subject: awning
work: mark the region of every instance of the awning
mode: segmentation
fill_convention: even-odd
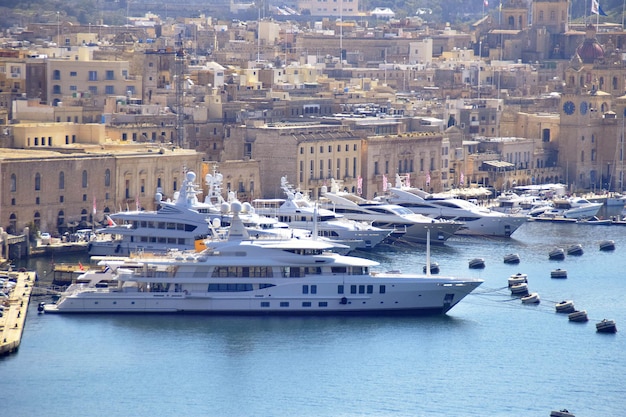
[[[486,165],[491,168],[500,169],[510,169],[514,167],[515,165],[511,163],[503,161],[496,160],[493,160],[489,161],[483,161],[483,164]]]

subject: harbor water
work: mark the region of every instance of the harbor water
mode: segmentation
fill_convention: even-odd
[[[430,248],[432,259],[440,265],[440,274],[483,278],[484,284],[443,317],[230,317],[203,315],[54,315],[37,313],[38,297],[32,300],[19,352],[0,359],[0,411],[8,416],[274,416],[549,416],[551,410],[567,409],[578,417],[623,416],[626,409],[626,301],[626,227],[528,222],[509,239],[453,237],[444,245]],[[387,247],[357,254],[381,262],[380,270],[423,271],[426,247]],[[540,294],[541,304],[525,305],[507,289],[508,276],[520,272],[528,275],[529,290]],[[555,313],[555,303],[573,299],[576,309],[588,311],[589,323],[570,323],[566,314]],[[556,261],[547,259],[550,249],[581,243],[585,253]],[[605,318],[616,320],[617,334],[596,334],[595,323]],[[24,265],[38,270],[41,277],[50,274],[50,259],[37,258]],[[475,257],[485,258],[485,269],[469,269],[468,262]],[[599,251],[600,240],[614,239],[615,251]],[[520,254],[520,264],[504,264],[503,257],[510,253]],[[558,268],[567,270],[567,279],[551,279],[551,271]]]

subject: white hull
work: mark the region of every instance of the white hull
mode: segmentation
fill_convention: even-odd
[[[355,279],[349,276],[317,277],[314,281],[287,279],[272,280],[274,287],[242,292],[164,292],[124,292],[109,288],[96,288],[63,297],[57,304],[47,304],[43,307],[47,313],[119,313],[139,312],[148,313],[193,312],[231,314],[275,314],[374,313],[401,313],[444,314],[482,282],[477,280],[462,282],[451,278],[449,284],[441,284],[441,277],[434,279],[423,277],[418,283],[414,279],[394,278],[392,274],[369,279]],[[317,294],[302,294],[302,285],[317,285]],[[242,284],[259,282],[259,278],[248,280],[237,280]],[[345,294],[337,294],[338,285],[344,285]],[[357,294],[349,293],[352,285],[357,285]],[[365,286],[365,293],[358,293],[359,286]],[[372,294],[367,293],[367,285],[372,286]],[[380,293],[380,285],[384,285],[385,293]],[[220,280],[202,280],[207,283]]]

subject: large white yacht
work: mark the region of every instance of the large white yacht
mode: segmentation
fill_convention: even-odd
[[[194,249],[197,241],[210,235],[213,226],[218,229],[229,225],[231,219],[230,204],[221,197],[219,185],[221,175],[206,175],[209,186],[209,192],[204,202],[198,200],[198,186],[195,182],[196,176],[194,172],[187,172],[180,191],[175,196],[174,201],[164,201],[158,192],[155,197],[159,208],[155,211],[146,211],[138,210],[118,212],[110,215],[109,226],[97,231],[102,238],[91,241],[88,245],[88,253],[93,256],[127,256],[131,253],[138,252],[164,253],[169,250],[187,250]],[[254,213],[251,206],[246,203],[241,218],[254,235],[273,234],[302,237],[310,236],[310,231],[291,229],[287,225],[276,220],[259,216]]]
[[[526,216],[501,213],[482,207],[463,199],[439,197],[417,188],[404,186],[400,178],[396,178],[396,187],[391,187],[387,194],[383,197],[385,201],[407,208],[416,213],[434,218],[460,221],[465,224],[455,233],[461,235],[470,235],[504,237],[509,237],[521,226],[527,221]]]
[[[483,280],[388,272],[373,272],[378,263],[366,259],[341,255],[328,251],[330,243],[315,239],[250,239],[237,214],[241,206],[233,202],[235,215],[226,241],[207,240],[207,249],[202,252],[178,252],[163,256],[147,255],[124,258],[106,258],[100,261],[101,270],[91,269],[83,274],[63,292],[56,303],[43,305],[46,313],[177,312],[289,314],[394,313],[421,313],[440,314],[445,313],[481,284]]]
[[[371,249],[380,243],[390,235],[393,230],[375,227],[366,222],[359,222],[348,219],[328,209],[320,208],[301,192],[294,189],[287,181],[286,177],[281,177],[281,187],[288,199],[256,199],[251,202],[256,213],[263,216],[272,217],[295,228],[306,229],[313,232],[317,231],[317,235],[344,242],[354,242],[356,249]]]
[[[409,209],[396,205],[373,200],[368,200],[348,192],[339,190],[339,186],[335,180],[331,180],[331,191],[323,190],[320,202],[322,206],[346,217],[354,220],[368,222],[377,227],[395,230],[390,235],[412,243],[425,243],[430,240],[430,243],[443,243],[452,236],[463,226],[462,222],[429,218],[423,215],[414,213]]]

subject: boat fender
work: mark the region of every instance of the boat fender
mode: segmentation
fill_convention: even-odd
[[[340,301],[340,302],[342,305],[346,305],[348,302],[348,301],[346,297],[342,297]]]
[[[115,253],[119,253],[121,249],[121,244],[118,244],[115,250]]]

